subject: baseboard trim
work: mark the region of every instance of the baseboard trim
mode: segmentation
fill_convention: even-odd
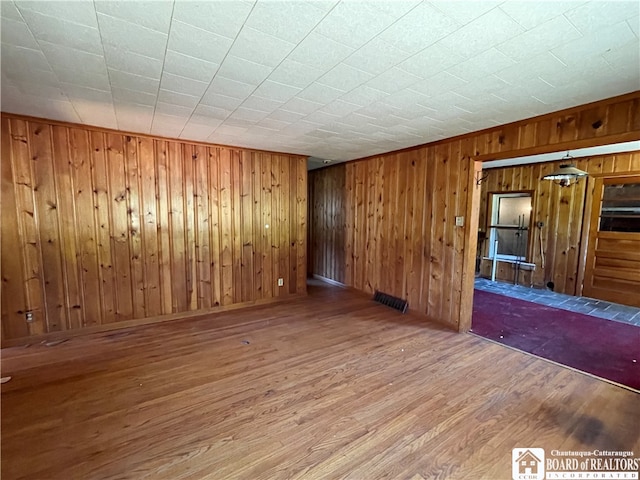
[[[288,294],[280,296],[244,302],[223,306],[219,306],[195,311],[176,313],[146,318],[129,320],[111,324],[99,325],[72,330],[68,330],[52,332],[13,339],[9,339],[3,340],[0,348],[7,348],[68,339],[80,336],[106,332],[140,326],[150,325],[152,324],[206,316],[213,316],[235,310],[261,306],[293,300],[308,296],[306,290],[305,292],[296,294]]]

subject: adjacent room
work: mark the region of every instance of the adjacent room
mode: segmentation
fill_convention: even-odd
[[[640,276],[640,265],[637,255],[640,238],[640,175],[634,172],[634,161],[640,142],[628,142],[564,152],[486,162],[479,180],[482,185],[472,332],[481,336],[635,389],[640,388],[640,378],[627,365],[635,360],[640,321]]]
[[[582,454],[596,457],[579,471],[638,479],[640,443],[640,326],[628,321],[618,344],[592,312],[575,303],[538,305],[528,295],[563,295],[630,309],[639,307],[640,63],[640,4],[636,1],[528,2],[387,0],[49,1],[1,1],[1,472],[3,479],[456,479],[565,478]],[[524,349],[521,335],[499,328],[483,335],[477,322],[479,298],[483,297],[488,322],[518,320],[536,304],[542,324],[522,320],[540,341],[538,351]],[[551,350],[581,358],[578,366],[546,354]],[[506,286],[525,297],[505,297]]]

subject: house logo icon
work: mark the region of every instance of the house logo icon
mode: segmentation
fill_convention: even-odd
[[[544,480],[545,476],[544,464],[545,460],[545,453],[543,448],[514,448],[512,451],[512,476],[513,480]]]

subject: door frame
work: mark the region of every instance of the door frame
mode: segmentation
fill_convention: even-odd
[[[575,296],[583,296],[584,282],[588,260],[587,256],[590,239],[591,224],[593,220],[593,204],[596,186],[600,183],[598,179],[630,177],[640,176],[640,171],[628,171],[630,172],[610,173],[591,173],[589,174],[585,197],[585,203],[583,211],[582,228],[581,234],[578,267],[575,292]]]

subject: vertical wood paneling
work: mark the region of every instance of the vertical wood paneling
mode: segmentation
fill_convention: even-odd
[[[184,172],[182,145],[174,142],[169,142],[168,149],[168,167],[170,208],[169,213],[170,222],[169,227],[171,233],[170,238],[171,274],[172,299],[172,312],[188,311],[187,293],[189,287],[187,277],[186,238],[184,209],[185,205],[183,176]]]
[[[381,214],[380,229],[377,236],[380,240],[379,247],[381,253],[379,257],[380,261],[376,262],[376,277],[378,280],[379,290],[386,292],[392,292],[392,285],[393,268],[395,264],[392,257],[391,244],[393,237],[393,228],[395,219],[397,214],[394,203],[396,198],[395,191],[395,167],[394,157],[391,156],[384,159],[382,170],[382,179],[384,179],[384,183],[382,199],[380,209]],[[395,211],[396,215],[389,215],[385,213]],[[382,275],[382,267],[386,270]]]
[[[254,247],[253,202],[252,169],[251,152],[243,151],[241,155],[240,188],[240,202],[238,206],[240,210],[241,238],[241,271],[240,275],[241,281],[241,301],[248,301],[255,298],[254,282],[256,281],[254,267]]]
[[[366,174],[367,181],[365,189],[366,199],[366,233],[363,258],[365,259],[364,268],[356,268],[356,272],[361,271],[362,283],[361,281],[362,289],[370,293],[373,292],[376,286],[371,281],[375,274],[375,265],[378,261],[377,255],[378,253],[377,249],[378,239],[376,235],[378,219],[379,219],[376,206],[378,200],[382,201],[382,195],[378,188],[376,188],[380,161],[371,161],[366,164],[367,170]],[[356,251],[353,255],[357,255]]]
[[[485,170],[490,175],[482,185],[481,205],[480,212],[488,212],[490,193],[517,191],[531,191],[534,210],[530,235],[530,262],[537,264],[531,281],[535,287],[546,287],[548,282],[553,282],[555,291],[572,295],[581,293],[580,255],[584,240],[583,223],[587,194],[587,183],[584,179],[570,188],[562,188],[552,182],[541,181],[542,177],[558,168],[562,161]],[[640,156],[640,151],[621,154],[599,156],[576,160],[576,166],[592,174],[633,172]],[[514,273],[510,264],[499,264],[497,271],[497,279],[512,281]],[[489,220],[485,214],[480,224],[480,228],[487,231]],[[490,261],[484,261],[482,271],[484,275],[489,275]],[[519,281],[528,284],[530,274],[522,274]],[[501,180],[507,178],[520,178],[520,182],[516,184]],[[487,256],[489,246],[485,243],[482,254]],[[539,221],[545,225],[541,228],[535,226]],[[542,241],[542,255],[540,247]]]
[[[435,162],[437,169],[433,175],[435,182],[435,196],[432,202],[431,233],[430,278],[429,298],[426,314],[435,318],[443,318],[442,313],[446,298],[449,293],[446,289],[447,280],[444,276],[445,272],[446,250],[444,242],[446,227],[451,227],[446,224],[447,194],[449,177],[448,172],[448,144],[437,146],[435,150]]]
[[[263,291],[263,264],[264,260],[263,251],[265,247],[264,242],[264,224],[262,220],[261,202],[262,188],[262,172],[261,170],[263,161],[259,153],[252,151],[251,156],[252,207],[253,235],[252,240],[254,248],[253,251],[254,273],[254,290],[253,294],[256,299],[264,298]],[[302,259],[306,263],[306,256]]]
[[[33,316],[33,321],[29,323],[29,334],[38,334],[46,331],[46,311],[38,229],[38,215],[34,199],[34,190],[35,186],[31,166],[31,152],[28,133],[29,127],[27,121],[17,120],[11,123],[11,157],[15,188],[16,212],[20,235],[20,244],[14,250],[20,250],[22,257],[22,265],[24,278],[25,300],[25,305],[17,310],[24,312],[31,312]]]
[[[186,298],[186,302],[187,310],[194,311],[198,309],[197,304],[197,284],[196,275],[197,269],[195,252],[196,248],[194,210],[194,177],[193,173],[194,167],[194,145],[182,144],[183,160],[184,223],[185,254]]]
[[[161,288],[159,263],[160,259],[158,237],[157,186],[156,178],[157,173],[154,158],[154,143],[152,139],[140,137],[138,141],[140,218],[140,232],[143,250],[142,256],[144,281],[145,317],[151,317],[163,314],[161,296]]]
[[[384,227],[385,214],[383,206],[388,194],[385,189],[385,185],[388,190],[390,179],[384,177],[384,173],[385,159],[380,157],[376,163],[376,173],[374,178],[375,186],[375,196],[374,200],[375,208],[375,227],[373,239],[373,247],[370,259],[372,266],[368,273],[366,282],[373,291],[382,289],[382,280],[383,278],[381,269],[387,267],[380,259],[385,255],[384,246],[384,234],[385,236]],[[388,157],[385,161],[389,162]]]
[[[95,211],[93,203],[93,189],[91,163],[91,156],[86,153],[91,151],[88,131],[75,129],[70,134],[70,146],[72,171],[75,190],[76,216],[75,220],[77,236],[79,240],[78,245],[80,275],[83,295],[83,326],[90,326],[102,323],[102,313],[99,302],[95,300],[100,298],[100,274],[98,270],[98,263],[95,221]],[[124,227],[126,230],[126,201],[123,201],[124,213]],[[124,262],[128,263],[130,258],[123,258]]]
[[[311,211],[313,228],[312,247],[314,254],[311,273],[343,283],[345,282],[344,260],[347,247],[347,238],[345,230],[345,213],[346,207],[344,190],[346,170],[345,165],[341,164],[324,170],[328,174],[319,176],[314,174],[310,176],[310,189],[313,200]],[[326,246],[320,250],[319,246]]]
[[[43,282],[47,291],[46,310],[47,331],[56,331],[65,329],[67,324],[64,293],[64,285],[58,281],[62,276],[61,243],[58,222],[56,189],[52,153],[51,129],[49,125],[43,124],[31,124],[29,130],[34,179],[34,196],[39,219],[38,231],[41,248]]]
[[[220,218],[221,246],[221,289],[222,291],[221,304],[226,305],[233,303],[233,243],[232,204],[232,194],[231,190],[232,186],[231,171],[231,152],[225,149],[220,151]]]
[[[90,132],[91,156],[93,189],[93,202],[95,210],[97,250],[99,269],[99,284],[102,319],[103,323],[113,323],[116,319],[116,302],[114,270],[112,261],[110,229],[110,211],[109,186],[104,134],[97,132]]]
[[[263,159],[261,166],[261,183],[262,187],[261,196],[262,224],[263,228],[262,233],[263,249],[262,253],[263,263],[263,292],[265,297],[273,297],[274,282],[273,279],[277,277],[273,268],[273,262],[272,233],[274,230],[274,224],[271,213],[272,209],[272,179],[273,159]],[[309,241],[313,241],[312,237]]]
[[[290,278],[290,281],[288,287],[288,293],[291,294],[295,292],[297,288],[297,283],[298,279],[297,274],[297,264],[298,252],[297,235],[298,227],[296,223],[289,220],[287,223],[289,227],[289,235],[287,249],[289,253],[288,259],[289,269],[294,271],[294,276]],[[297,169],[292,167],[286,162],[288,169],[288,186],[289,184],[288,200],[289,204],[287,210],[288,216],[292,212],[296,210],[295,206],[298,200],[297,189]]]
[[[304,157],[194,144],[57,124],[2,115],[2,339],[10,340],[63,330],[107,327],[122,321],[153,318],[168,314],[205,311],[222,306],[306,293],[307,192],[306,163]],[[26,323],[25,312],[33,312],[34,322]],[[284,279],[284,287],[277,287],[277,277]]]
[[[169,171],[168,161],[169,159],[168,144],[164,141],[157,141],[155,144],[155,164],[157,173],[156,182],[157,208],[158,216],[157,223],[157,227],[159,254],[159,261],[160,287],[162,314],[172,314],[173,308],[172,278],[171,271],[172,259],[171,236],[170,208]]]
[[[116,322],[133,318],[133,288],[131,280],[131,271],[129,243],[129,232],[127,206],[127,200],[128,194],[126,182],[126,174],[123,136],[110,134],[107,137],[107,161],[109,172],[109,194],[111,209],[111,243],[116,290]],[[77,129],[72,129],[73,133]]]
[[[29,335],[29,329],[25,321],[25,315],[26,295],[24,269],[21,261],[22,257],[16,250],[21,247],[15,190],[13,159],[9,154],[12,150],[11,127],[8,118],[1,118],[1,147],[2,151],[1,174],[1,192],[0,213],[2,220],[1,244],[2,286],[1,318],[2,322],[2,339],[23,337]]]
[[[280,195],[280,177],[281,173],[280,162],[280,157],[276,155],[272,158],[271,179],[271,219],[272,223],[275,228],[271,231],[271,244],[273,276],[274,279],[281,278],[280,247],[281,240],[280,235],[280,204],[281,200]],[[274,281],[272,287],[274,290],[274,296],[279,296],[281,288],[277,286],[277,281]]]
[[[232,149],[231,156],[231,163],[230,190],[231,194],[230,213],[232,224],[232,281],[233,303],[238,303],[243,301],[242,293],[242,239],[243,233],[241,197],[242,187],[241,183],[242,161],[242,156],[240,152]]]
[[[443,312],[443,318],[450,318],[452,325],[456,324],[458,317],[457,307],[461,297],[462,284],[455,280],[463,277],[463,259],[464,227],[455,227],[446,229],[446,242],[447,260],[445,264],[445,274],[448,279],[448,300]],[[450,225],[455,225],[455,216],[465,216],[465,205],[461,200],[461,196],[466,199],[468,171],[471,166],[469,162],[461,157],[461,141],[450,144],[449,161],[449,176],[447,196],[449,200],[446,223]],[[464,218],[467,222],[471,220]]]
[[[209,207],[210,203],[209,190],[208,152],[206,148],[199,146],[194,150],[194,169],[195,183],[194,188],[195,204],[195,239],[197,274],[198,281],[197,288],[197,309],[208,308],[212,307],[212,281],[211,276],[212,268],[210,250],[210,216]]]
[[[406,298],[411,308],[420,308],[423,293],[422,284],[423,267],[425,246],[425,239],[423,234],[425,221],[424,217],[425,207],[424,197],[426,192],[425,184],[426,178],[426,163],[423,159],[423,152],[413,152],[412,158],[413,198],[413,214],[410,218],[410,236],[408,240],[411,250],[411,255],[408,259],[407,291],[408,291]]]
[[[411,170],[412,157],[401,157],[401,162],[398,173],[399,177],[399,192],[398,203],[399,213],[402,217],[402,221],[398,227],[398,234],[395,240],[395,248],[397,253],[396,260],[395,290],[403,293],[403,298],[406,298],[407,287],[406,284],[406,271],[407,259],[410,255],[410,242],[408,242],[408,230],[413,222],[412,193],[412,186],[409,175]]]
[[[424,155],[417,151],[343,165],[339,165],[311,173],[310,185],[316,208],[311,210],[314,216],[314,241],[327,249],[314,252],[316,273],[340,281],[351,278],[351,285],[369,292],[379,289],[409,300],[410,306],[436,318],[456,318],[456,305],[460,302],[461,288],[455,281],[456,275],[461,276],[464,228],[454,227],[455,216],[465,215],[468,168],[460,158],[455,159],[461,147],[458,143],[455,147],[443,146]],[[342,236],[345,240],[336,245],[335,240],[346,229]],[[338,223],[333,219],[346,217]],[[348,265],[350,270],[341,274]],[[455,326],[456,319],[448,322]]]
[[[380,288],[393,295],[407,299],[411,308],[458,329],[467,330],[470,324],[473,271],[476,243],[476,214],[486,222],[486,200],[477,213],[474,205],[480,193],[475,184],[474,160],[514,157],[634,139],[640,136],[639,93],[620,97],[398,152],[394,152],[348,163],[312,171],[309,180],[313,201],[311,230],[314,236],[311,252],[314,272],[367,292]],[[582,213],[582,207],[576,201],[584,192],[584,185],[566,193],[538,181],[552,166],[531,169],[492,171],[489,183],[494,191],[533,189],[533,183],[540,192],[534,207],[537,217],[546,223],[544,227],[533,232],[546,246],[548,268],[536,271],[536,282],[556,281],[562,290],[575,288],[578,283],[579,229],[574,222]],[[346,242],[337,251],[334,242],[340,228],[346,229]],[[342,228],[332,223],[335,215],[346,215]],[[346,168],[344,187],[333,181]],[[455,227],[455,216],[466,216],[464,227]],[[532,248],[536,263],[541,257],[538,249]],[[631,159],[626,165],[640,165],[638,160]],[[403,183],[407,171],[411,188]],[[613,170],[613,165],[604,164],[603,171]],[[335,213],[336,205],[341,205],[342,211]],[[345,251],[349,258],[340,257]]]
[[[465,221],[470,228],[461,229],[461,240],[464,244],[460,246],[458,259],[459,278],[461,278],[459,296],[460,300],[458,308],[454,308],[453,314],[458,316],[458,331],[465,332],[469,331],[472,324],[473,296],[476,267],[476,255],[478,239],[478,232],[476,228],[479,218],[481,189],[477,182],[482,172],[482,163],[477,161],[465,162],[463,157],[464,168],[461,176],[459,185],[464,185],[466,180],[466,185],[463,190],[466,202],[465,213]],[[461,152],[469,151],[470,138],[461,141]]]
[[[353,265],[364,263],[366,268],[365,244],[368,238],[367,233],[368,218],[365,207],[366,203],[366,192],[365,187],[367,179],[365,167],[367,166],[362,163],[357,163],[354,169],[348,169],[352,174],[348,175],[349,185],[355,184],[355,188],[354,197],[349,201],[355,205],[355,209],[353,223],[354,227],[353,238],[354,236],[353,249],[348,253],[351,257],[351,267],[347,276],[353,278],[352,282],[346,284],[355,286],[358,290],[364,290],[364,285],[363,276],[365,268],[355,269]]]
[[[81,270],[79,266],[79,254],[75,220],[76,216],[74,186],[69,148],[70,146],[68,129],[60,126],[52,126],[52,135],[54,163],[58,201],[57,214],[60,227],[61,241],[61,248],[63,260],[63,276],[61,280],[65,288],[65,295],[67,319],[66,329],[77,329],[82,327],[84,314],[82,310],[82,283]],[[107,248],[111,257],[109,229],[110,224],[109,215],[107,214],[106,232]],[[112,298],[113,315],[115,313],[115,304]],[[104,182],[108,181],[105,173]],[[105,198],[107,195],[107,191],[105,186]],[[107,307],[104,312],[109,312]],[[105,303],[109,302],[105,298]]]
[[[307,192],[308,190],[307,185],[308,181],[307,170],[307,166],[305,162],[295,162],[296,178],[296,209],[291,211],[291,214],[297,216],[297,222],[292,217],[291,221],[297,225],[297,253],[296,266],[297,270],[296,291],[301,292],[306,291],[307,273],[307,235],[307,226],[309,222],[308,215]]]
[[[131,280],[133,291],[133,318],[143,318],[145,314],[145,281],[143,260],[143,243],[141,221],[140,192],[141,190],[137,139],[130,136],[125,136],[125,158],[127,202],[127,221],[129,228],[129,244],[131,275]]]
[[[209,149],[209,158],[210,212],[211,224],[209,235],[212,247],[211,252],[211,263],[212,265],[211,274],[213,286],[213,296],[212,301],[214,306],[222,305],[222,271],[221,267],[222,263],[221,236],[221,212],[220,208],[221,194],[220,169],[220,149],[213,147]]]

